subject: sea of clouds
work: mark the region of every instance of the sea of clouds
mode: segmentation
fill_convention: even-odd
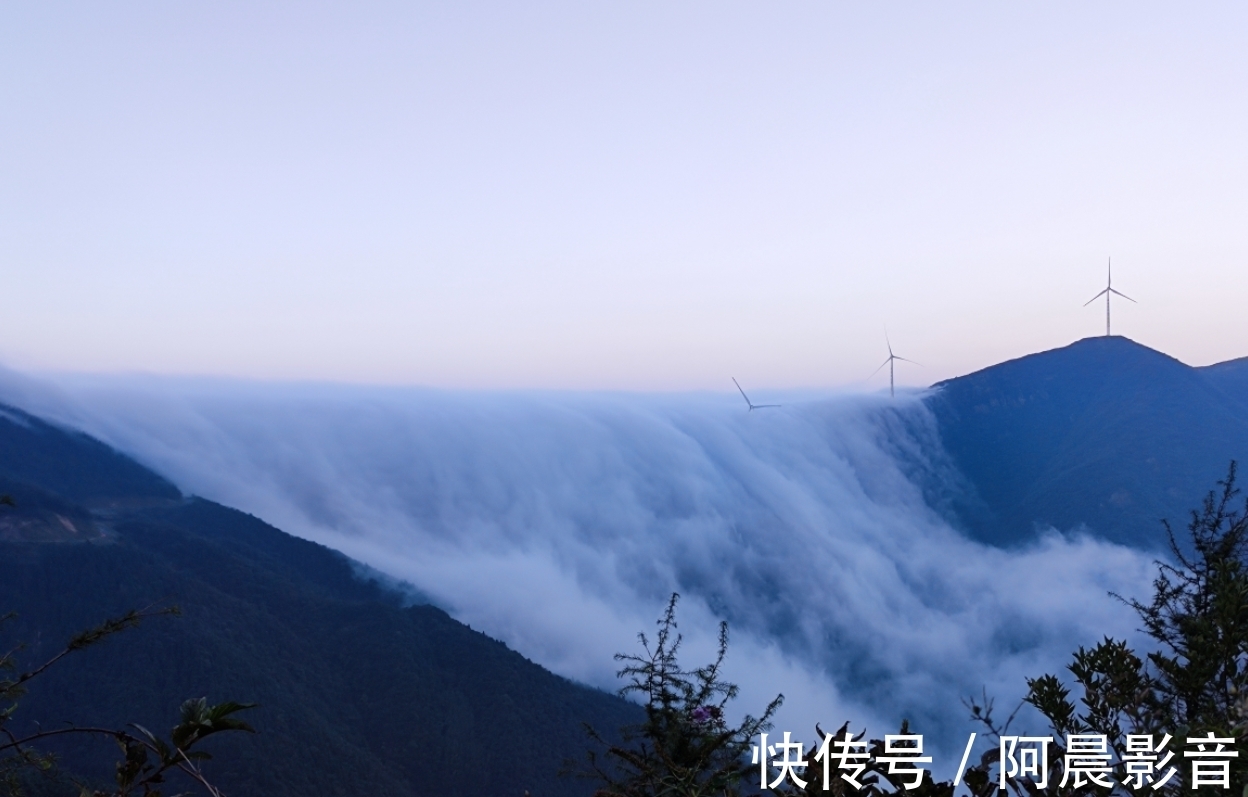
[[[776,727],[812,739],[815,721],[832,730],[848,719],[875,735],[894,731],[903,717],[928,736],[937,777],[951,776],[971,726],[962,699],[987,691],[1008,714],[1025,690],[1024,677],[1061,670],[1075,646],[1093,644],[1106,634],[1137,639],[1135,616],[1107,593],[1148,596],[1152,556],[1076,534],[1040,533],[1027,548],[1005,550],[970,541],[939,511],[940,499],[961,488],[920,392],[900,396],[848,394],[786,402],[781,408],[747,412],[739,396],[468,392],[306,385],[280,385],[140,377],[25,377],[9,373],[0,382],[0,399],[86,430],[166,475],[184,491],[246,510],[291,533],[329,545],[413,587],[454,616],[564,676],[614,690],[617,651],[637,651],[636,633],[651,631],[671,592],[682,594],[678,617],[690,665],[712,657],[718,619],[732,627],[727,676],[743,686],[739,708],[756,713],[779,691],[787,696]]]

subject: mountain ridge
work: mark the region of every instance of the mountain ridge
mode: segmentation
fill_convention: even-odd
[[[581,726],[588,721],[611,737],[620,726],[640,720],[639,706],[556,675],[430,605],[410,605],[410,595],[360,576],[362,569],[341,553],[287,534],[252,516],[201,498],[183,497],[171,483],[91,437],[55,426],[17,409],[0,406],[0,486],[18,499],[7,527],[0,521],[0,613],[15,609],[19,618],[3,626],[4,639],[26,641],[23,664],[37,663],[59,652],[72,635],[134,608],[177,603],[183,616],[157,619],[67,658],[31,684],[8,727],[16,732],[68,720],[84,725],[168,727],[186,697],[258,702],[247,718],[261,733],[216,741],[208,771],[213,782],[232,795],[446,794],[473,797],[503,793],[573,797],[584,789],[558,774],[566,758],[577,758],[588,745]],[[50,744],[71,773],[108,781],[117,750],[93,741]],[[43,783],[48,795],[78,795],[70,783]]]
[[[1233,391],[1241,367],[1234,362],[1199,369],[1122,336],[1086,338],[1064,347],[1032,354],[938,383],[926,403],[936,415],[943,444],[974,489],[958,501],[956,512],[964,527],[976,538],[1000,544],[1015,544],[1034,537],[1037,527],[1052,526],[1064,531],[1086,528],[1098,536],[1134,546],[1161,549],[1165,542],[1162,518],[1183,526],[1191,509],[1226,471],[1230,460],[1248,456],[1248,403]]]

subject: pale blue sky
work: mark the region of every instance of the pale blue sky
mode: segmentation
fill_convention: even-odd
[[[1115,330],[1197,365],[1248,354],[1248,6],[1232,3],[512,3],[6,3],[0,7],[0,263],[4,276],[0,362],[23,369],[128,371],[481,387],[732,389],[728,376],[762,387],[857,385],[883,360],[885,326],[898,352],[925,365],[897,370],[901,382],[919,385],[1103,331],[1103,308],[1080,305],[1103,287],[1106,255],[1115,257],[1115,286],[1141,302],[1116,305]]]

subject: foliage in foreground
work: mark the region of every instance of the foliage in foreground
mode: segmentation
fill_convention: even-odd
[[[55,763],[54,757],[36,749],[40,742],[66,736],[94,736],[115,741],[123,758],[116,764],[115,789],[101,790],[78,784],[81,797],[163,797],[169,776],[177,774],[197,785],[213,797],[222,797],[221,792],[208,781],[202,770],[202,762],[212,757],[196,746],[206,737],[225,731],[253,731],[250,726],[232,715],[253,706],[231,702],[210,706],[204,698],[187,700],[181,705],[179,722],[165,739],[138,725],[132,725],[130,730],[83,726],[42,729],[21,736],[12,730],[12,718],[29,685],[61,660],[121,631],[137,626],[142,620],[157,615],[177,613],[175,608],[131,612],[76,635],[61,652],[30,670],[20,671],[17,666],[16,655],[21,646],[0,656],[0,793],[17,797],[25,793],[24,787],[34,773],[51,774]],[[0,624],[14,616],[5,615]]]
[[[1049,750],[1047,772],[1007,781],[1007,790],[1020,797],[1046,795],[1177,794],[1191,791],[1181,747],[1188,737],[1243,737],[1248,731],[1248,503],[1237,507],[1236,466],[1232,461],[1227,476],[1193,513],[1183,541],[1165,523],[1173,562],[1159,562],[1149,602],[1112,596],[1133,607],[1157,648],[1141,657],[1124,641],[1107,638],[1092,648],[1079,647],[1068,667],[1073,685],[1051,674],[1029,679],[1026,700],[1048,721],[1054,744]],[[719,677],[727,646],[727,626],[721,623],[718,657],[712,664],[693,670],[683,670],[676,659],[681,638],[676,633],[675,609],[678,596],[673,595],[661,620],[654,646],[641,634],[642,655],[617,654],[625,684],[622,695],[640,694],[645,700],[646,722],[623,730],[624,743],[610,746],[590,730],[602,753],[590,752],[588,775],[602,783],[594,797],[733,797],[761,792],[759,767],[751,761],[752,741],[766,730],[783,697],[777,696],[758,719],[748,716],[736,727],[727,726],[724,711],[738,689]],[[960,783],[934,781],[925,769],[921,779],[877,761],[907,742],[873,739],[865,744],[871,755],[855,777],[861,788],[847,782],[833,765],[826,786],[822,776],[833,739],[863,743],[863,737],[848,735],[848,722],[832,735],[815,726],[819,743],[803,746],[803,756],[792,770],[804,783],[804,787],[787,778],[768,784],[768,790],[781,795],[914,795],[924,797],[952,797],[955,791],[981,797],[999,794],[1000,742],[1011,733],[1012,716],[1001,725],[993,717],[991,699],[966,702],[993,747],[966,768]],[[1115,761],[1122,762],[1130,736],[1173,737],[1174,766],[1183,774],[1156,788],[1152,782],[1129,778],[1120,763],[1102,785],[1076,778],[1064,785],[1065,742],[1071,734],[1104,734]],[[1205,787],[1195,793],[1248,794],[1248,756],[1230,759],[1230,789]],[[903,721],[899,736],[913,733]]]
[[[731,794],[750,767],[748,759],[752,738],[770,728],[770,720],[784,699],[778,695],[757,718],[747,715],[736,727],[726,724],[725,706],[738,695],[738,686],[721,680],[720,669],[728,648],[727,623],[720,623],[717,658],[711,664],[685,671],[676,660],[682,638],[676,632],[675,610],[679,595],[673,595],[660,621],[653,646],[644,633],[639,635],[643,655],[617,654],[616,660],[625,663],[617,675],[628,680],[620,695],[644,697],[645,722],[622,729],[623,744],[609,745],[591,728],[590,737],[606,748],[603,756],[592,750],[588,755],[591,775],[604,783],[594,797],[646,797],[650,795],[688,795],[694,797]]]
[[[1157,649],[1141,657],[1123,641],[1107,638],[1091,649],[1079,648],[1068,667],[1080,697],[1077,705],[1071,698],[1071,689],[1053,674],[1029,680],[1027,701],[1041,711],[1057,734],[1086,733],[1105,734],[1118,757],[1125,753],[1128,734],[1171,735],[1180,744],[1189,737],[1241,738],[1248,732],[1248,503],[1236,508],[1240,491],[1236,486],[1236,464],[1232,462],[1226,478],[1206,497],[1200,510],[1192,511],[1187,538],[1180,543],[1169,523],[1165,523],[1173,563],[1158,562],[1151,601],[1125,600],[1139,615],[1145,632],[1157,643]],[[1231,790],[1237,795],[1248,787],[1248,756],[1242,754],[1231,762]],[[1179,792],[1178,784],[1170,784],[1163,791]]]

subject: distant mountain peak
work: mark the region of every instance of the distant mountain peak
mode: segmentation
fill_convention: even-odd
[[[1031,354],[994,365],[966,375],[938,382],[932,387],[941,387],[964,380],[980,378],[984,375],[1017,374],[1028,373],[1030,368],[1057,372],[1064,369],[1101,369],[1102,374],[1121,374],[1124,369],[1149,368],[1195,370],[1174,357],[1146,346],[1124,336],[1113,335],[1084,338],[1062,347]]]
[[[1016,542],[1034,537],[1036,527],[1051,525],[1063,530],[1085,527],[1096,535],[1132,544],[1157,547],[1162,539],[1160,519],[1167,518],[1180,527],[1233,459],[1248,460],[1248,364],[1201,370],[1123,336],[1098,336],[1002,363],[940,383],[928,402],[937,416],[944,444],[967,480],[974,485],[974,495],[964,496],[959,517],[973,535],[992,542]]]

